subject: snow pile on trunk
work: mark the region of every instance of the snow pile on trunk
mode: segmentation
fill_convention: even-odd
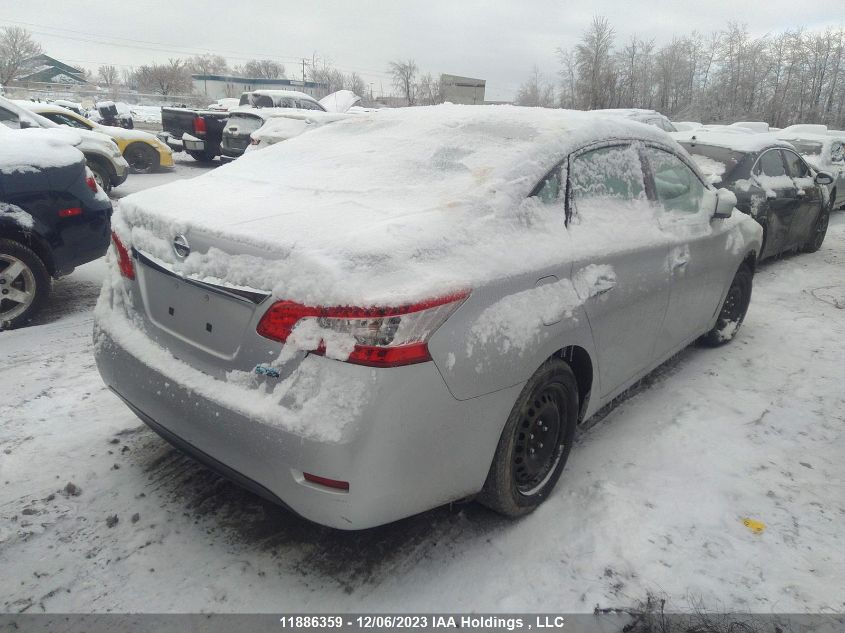
[[[29,172],[41,169],[62,167],[79,163],[84,161],[84,156],[74,146],[81,142],[79,135],[69,130],[50,129],[46,130],[37,128],[21,130],[9,130],[0,124],[0,173],[7,174],[19,172]]]
[[[168,262],[182,273],[214,277],[233,284],[269,289],[276,295],[307,304],[382,303],[417,300],[480,285],[494,279],[556,264],[562,260],[561,243],[566,237],[562,205],[540,205],[526,198],[545,174],[572,150],[600,138],[635,137],[673,144],[661,130],[626,120],[579,112],[530,108],[444,105],[356,115],[239,159],[204,176],[141,192],[122,200],[124,226],[117,227],[133,245]],[[175,234],[194,230],[266,252],[266,257],[242,256],[212,250],[177,261],[169,244]]]

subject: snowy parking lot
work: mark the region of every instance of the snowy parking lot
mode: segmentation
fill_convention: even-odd
[[[845,460],[845,212],[834,213],[825,244],[818,253],[789,256],[762,264],[755,277],[752,303],[742,331],[732,344],[714,349],[690,347],[655,372],[581,434],[554,495],[534,513],[520,520],[507,520],[471,502],[456,504],[375,529],[347,534],[313,525],[235,486],[175,450],[146,427],[102,383],[92,357],[92,311],[105,269],[102,259],[55,283],[51,305],[30,328],[0,333],[0,556],[2,608],[7,612],[141,612],[392,611],[542,611],[591,612],[594,607],[631,607],[652,594],[667,598],[671,607],[767,612],[838,611],[845,610]],[[175,179],[196,176],[209,168],[180,155],[172,172],[133,176],[113,193],[116,198]]]

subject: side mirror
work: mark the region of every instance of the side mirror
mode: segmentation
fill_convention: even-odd
[[[737,199],[735,194],[729,190],[724,188],[719,188],[716,193],[716,208],[712,217],[716,219],[725,219],[731,217],[732,212],[737,203]]]
[[[19,119],[19,129],[28,129],[33,127],[32,123],[30,121],[21,119],[20,121]]]
[[[822,171],[818,171],[814,179],[815,183],[819,185],[829,185],[833,184],[834,180],[833,176],[829,173]]]

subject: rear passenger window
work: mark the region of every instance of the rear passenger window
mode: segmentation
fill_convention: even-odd
[[[837,141],[831,144],[831,161],[835,163],[840,163],[845,162],[845,146],[840,142]]]
[[[695,214],[700,211],[706,187],[689,167],[678,157],[668,152],[649,146],[646,150],[654,181],[656,198],[666,211],[688,214]]]
[[[769,150],[761,155],[754,170],[754,175],[762,175],[772,177],[785,176],[786,172],[778,150]]]
[[[270,108],[274,106],[272,98],[268,96],[264,95],[258,95],[254,100],[254,107],[261,108]]]

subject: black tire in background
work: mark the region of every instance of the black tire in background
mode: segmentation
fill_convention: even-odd
[[[833,203],[822,209],[816,223],[813,231],[807,242],[802,246],[800,250],[806,253],[810,253],[818,251],[821,247],[825,238],[829,223],[830,211]]]
[[[26,324],[42,309],[50,294],[51,278],[42,260],[29,248],[13,240],[0,239],[0,330],[17,328]],[[20,297],[21,293],[32,296],[25,308],[20,309],[24,302],[9,299],[13,292],[15,297]],[[8,270],[13,270],[12,275],[8,274]]]
[[[144,143],[138,142],[129,145],[124,152],[124,157],[129,164],[131,169],[136,173],[149,173],[159,168],[160,162],[158,152],[152,147]]]
[[[751,298],[753,282],[753,273],[749,265],[743,264],[737,272],[727,293],[715,325],[708,333],[701,337],[700,342],[706,346],[715,347],[727,343],[733,339],[744,321]]]
[[[202,151],[187,150],[187,153],[195,160],[199,162],[206,163],[212,162],[217,155],[208,150]]]
[[[110,192],[112,188],[110,171],[101,161],[89,159],[87,162],[88,167],[91,171],[97,183],[106,193]]]
[[[547,360],[526,383],[510,414],[500,438],[491,467],[478,501],[484,505],[504,515],[515,517],[529,513],[545,500],[556,484],[566,463],[572,446],[579,413],[579,398],[576,379],[569,365],[559,358]]]

